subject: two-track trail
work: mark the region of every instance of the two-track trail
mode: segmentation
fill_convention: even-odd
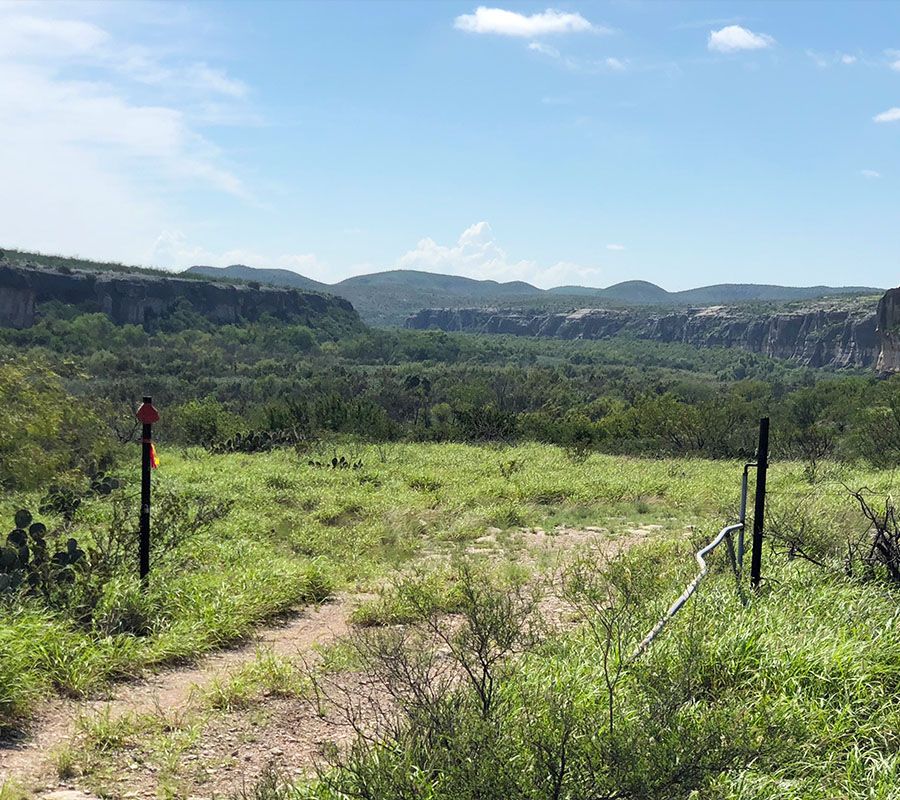
[[[0,788],[7,779],[30,795],[45,800],[92,800],[103,797],[139,800],[164,797],[199,799],[239,795],[271,767],[287,777],[309,774],[333,745],[346,746],[355,736],[338,709],[293,696],[269,695],[244,707],[211,710],[203,695],[213,684],[224,685],[244,667],[253,665],[261,651],[308,667],[322,660],[320,648],[337,643],[351,633],[351,612],[366,595],[342,595],[320,606],[298,609],[261,628],[245,643],[204,657],[191,665],[163,668],[143,680],[113,684],[101,698],[48,700],[38,712],[31,730],[20,741],[0,745]],[[586,548],[596,556],[612,556],[653,535],[661,525],[638,525],[612,537],[606,528],[556,526],[553,530],[522,528],[514,536],[514,551],[505,553],[552,582],[562,564]],[[60,754],[67,749],[83,756],[84,737],[77,720],[101,720],[107,725],[141,717],[149,718],[156,724],[147,734],[131,732],[129,742],[108,747],[90,769],[62,770]],[[367,697],[373,688],[366,676],[350,669],[332,677],[343,696]],[[500,558],[506,547],[497,541],[498,529],[490,529],[464,552],[490,559]],[[542,613],[559,620],[569,615],[562,599],[551,591]]]
[[[261,648],[280,656],[305,658],[314,657],[316,645],[328,645],[348,632],[348,616],[354,604],[350,598],[343,596],[317,607],[307,607],[284,616],[282,624],[272,624],[257,630],[250,640],[238,647],[217,652],[190,665],[163,669],[141,681],[114,684],[103,698],[75,700],[59,699],[48,701],[39,711],[32,729],[19,741],[0,745],[0,786],[7,780],[13,782],[26,792],[36,796],[75,796],[60,790],[72,790],[74,783],[69,780],[60,780],[54,757],[59,748],[72,740],[76,733],[76,721],[80,716],[93,713],[108,713],[112,719],[129,714],[146,714],[179,712],[188,709],[195,699],[198,689],[226,676],[254,659]],[[136,779],[131,796],[143,796],[142,781]]]

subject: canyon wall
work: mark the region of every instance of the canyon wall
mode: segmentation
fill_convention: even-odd
[[[877,316],[873,307],[844,308],[825,303],[801,309],[782,310],[759,315],[741,307],[719,307],[654,312],[642,309],[586,309],[565,313],[486,309],[427,309],[410,316],[406,323],[407,328],[557,337],[567,339],[603,339],[618,335],[704,347],[732,347],[792,361],[811,367],[875,367],[884,361],[885,369],[900,369],[900,325],[898,331],[894,360],[884,359],[881,346],[887,341],[876,328]],[[900,323],[900,290],[897,289],[895,318]]]
[[[116,323],[149,326],[185,302],[194,311],[217,323],[227,324],[244,320],[255,321],[265,313],[283,321],[297,322],[315,327],[316,320],[324,316],[337,316],[352,324],[360,324],[351,303],[339,298],[291,289],[232,284],[221,282],[144,274],[75,270],[62,270],[0,261],[0,327],[29,328],[39,316],[41,303],[55,301],[78,306],[86,311],[104,312]]]

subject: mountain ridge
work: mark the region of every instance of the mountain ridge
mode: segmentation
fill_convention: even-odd
[[[389,270],[351,277],[332,284],[320,282],[289,270],[248,267],[244,264],[225,267],[193,266],[184,271],[189,274],[215,278],[258,282],[324,292],[348,299],[367,323],[378,325],[402,325],[409,315],[425,308],[515,306],[559,308],[566,305],[572,307],[589,301],[612,305],[684,306],[804,300],[833,296],[873,295],[884,293],[882,288],[859,286],[832,287],[828,286],[796,287],[765,284],[718,284],[671,292],[651,282],[639,280],[624,281],[604,288],[565,286],[541,289],[523,281],[498,282],[417,270]]]

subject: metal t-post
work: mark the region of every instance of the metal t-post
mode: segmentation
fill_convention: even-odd
[[[152,440],[152,424],[159,420],[159,414],[153,406],[151,396],[144,396],[143,401],[137,412],[137,418],[142,424],[142,439],[141,504],[139,530],[139,575],[142,582],[146,583],[150,570],[150,549],[151,545],[150,520],[151,496]]]
[[[761,580],[761,569],[764,520],[769,441],[769,417],[760,419],[759,439],[756,462],[756,485],[752,543],[751,566],[751,584],[754,588],[758,588]]]

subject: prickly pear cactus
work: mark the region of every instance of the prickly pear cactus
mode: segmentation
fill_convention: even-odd
[[[67,521],[71,521],[81,504],[81,499],[75,490],[67,487],[52,485],[41,501],[39,509],[40,513],[57,514]]]
[[[103,496],[111,494],[113,490],[120,488],[122,484],[120,480],[107,474],[100,472],[93,476],[91,480],[90,490],[95,494]]]
[[[310,466],[322,468],[330,468],[334,470],[344,470],[348,469],[357,470],[362,469],[363,463],[361,459],[353,461],[347,459],[343,454],[339,458],[336,454],[330,461],[322,461],[314,459],[309,460],[308,463]]]
[[[210,447],[213,452],[222,453],[238,452],[249,453],[266,452],[279,447],[297,446],[307,439],[302,432],[294,428],[280,430],[263,430],[251,431],[244,434],[238,433],[227,439]]]
[[[0,548],[0,595],[21,590],[49,596],[58,589],[73,583],[76,570],[86,557],[74,537],[67,540],[65,549],[51,553],[47,540],[47,528],[44,523],[33,521],[33,516],[27,509],[16,511],[14,518],[15,526],[6,537],[5,543]]]

